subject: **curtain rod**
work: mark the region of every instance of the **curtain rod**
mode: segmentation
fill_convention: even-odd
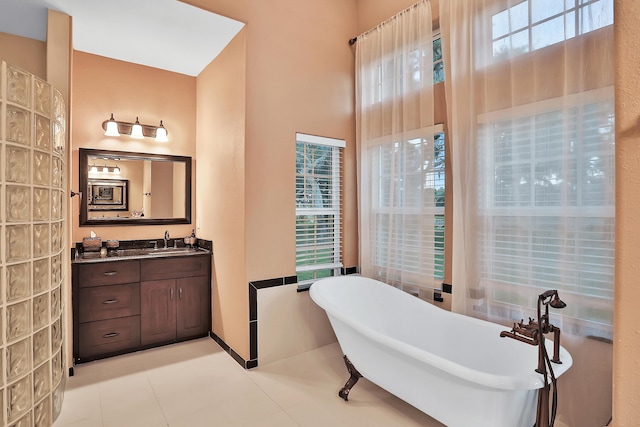
[[[374,27],[364,32],[358,36],[351,38],[348,42],[351,47],[353,45],[357,42],[358,38],[363,36],[377,29],[383,25],[395,19],[399,16],[418,6],[420,3],[424,3],[429,2],[426,0],[421,0],[416,3],[399,12],[395,15],[387,19],[381,23]]]

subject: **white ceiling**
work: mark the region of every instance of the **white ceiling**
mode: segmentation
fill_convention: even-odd
[[[73,17],[73,48],[80,51],[193,76],[197,76],[224,48],[245,24],[175,0],[0,0],[0,32],[8,33],[44,41],[46,37],[47,8],[63,12]]]

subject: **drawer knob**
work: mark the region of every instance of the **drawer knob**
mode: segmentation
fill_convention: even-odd
[[[103,301],[103,304],[112,304],[117,303],[120,301],[117,299],[111,299]]]
[[[115,337],[119,335],[119,333],[115,332],[111,332],[113,333],[108,333],[104,335],[103,334],[103,338],[110,338]]]

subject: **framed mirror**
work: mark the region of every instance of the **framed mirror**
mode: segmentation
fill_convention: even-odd
[[[191,193],[192,157],[126,152],[79,148],[79,188],[83,195],[80,204],[80,226],[124,225],[191,224]]]
[[[128,211],[128,206],[127,200],[128,198],[128,180],[124,179],[94,179],[88,178],[88,189],[87,195],[88,211]]]

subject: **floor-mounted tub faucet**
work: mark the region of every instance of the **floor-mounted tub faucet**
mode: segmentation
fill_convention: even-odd
[[[537,313],[537,320],[530,318],[527,325],[523,320],[515,324],[511,331],[504,331],[500,333],[500,337],[508,337],[538,347],[538,367],[534,370],[544,376],[544,386],[539,389],[537,407],[535,427],[553,427],[555,422],[557,407],[557,389],[556,380],[551,363],[562,364],[559,356],[560,348],[560,329],[549,322],[549,306],[556,309],[563,309],[567,305],[559,298],[557,290],[548,290],[538,296]],[[544,335],[548,333],[554,333],[554,346],[553,357],[550,359],[547,353]],[[551,408],[549,406],[551,387],[553,385],[553,392]],[[548,377],[551,376],[551,384]]]

